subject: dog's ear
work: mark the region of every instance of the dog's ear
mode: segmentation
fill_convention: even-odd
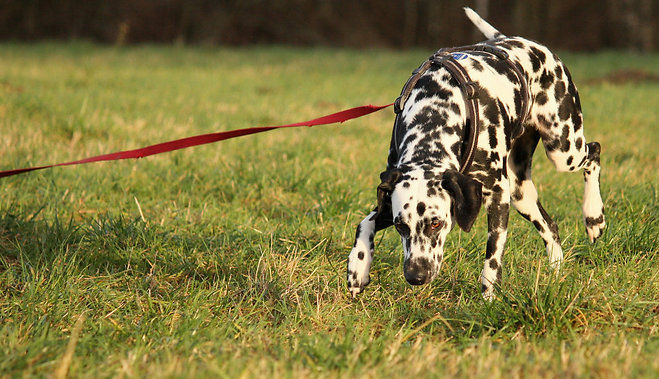
[[[456,171],[448,171],[443,174],[441,185],[452,197],[453,207],[455,218],[458,224],[465,232],[469,232],[472,226],[475,221],[481,207],[482,199],[482,184],[475,180]]]
[[[382,172],[380,175],[381,182],[377,188],[377,214],[380,214],[386,211],[386,207],[391,207],[391,203],[390,196],[396,184],[400,179],[402,175],[402,170],[395,168]]]

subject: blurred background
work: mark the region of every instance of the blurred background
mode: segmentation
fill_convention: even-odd
[[[462,6],[472,7],[505,34],[523,36],[540,41],[551,48],[576,51],[589,51],[612,48],[622,48],[645,52],[655,50],[657,7],[653,0],[484,0],[467,1],[447,0],[253,0],[229,1],[225,0],[0,0],[0,40],[80,39],[113,44],[148,43],[226,45],[270,44],[405,48],[420,46],[432,48],[470,43],[481,39],[461,11]]]

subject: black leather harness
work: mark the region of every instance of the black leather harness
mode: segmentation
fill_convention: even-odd
[[[471,80],[466,70],[455,57],[458,53],[481,52],[489,54],[505,61],[512,69],[521,84],[522,100],[522,109],[521,114],[517,121],[518,136],[523,129],[523,125],[529,113],[529,94],[528,83],[519,65],[511,60],[507,52],[495,46],[486,44],[478,44],[467,46],[440,49],[420,66],[412,72],[412,76],[408,79],[400,95],[394,103],[394,111],[397,116],[394,130],[396,134],[400,115],[405,104],[420,77],[432,66],[442,66],[446,68],[461,87],[465,101],[467,112],[465,130],[464,152],[460,160],[460,173],[467,172],[472,162],[478,141],[479,127],[479,108],[478,97],[479,84]],[[395,149],[399,149],[397,141]]]

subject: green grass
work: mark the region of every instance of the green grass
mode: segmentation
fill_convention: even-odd
[[[400,243],[392,230],[378,236],[371,284],[357,301],[348,296],[344,279],[345,261],[358,221],[373,207],[379,172],[384,168],[393,116],[389,110],[341,125],[276,131],[140,160],[53,169],[0,180],[0,376],[50,375],[67,366],[65,353],[80,316],[84,317],[68,370],[74,376],[259,376],[263,375],[470,376],[482,377],[537,376],[656,377],[659,373],[659,282],[657,189],[659,82],[633,82],[617,85],[591,80],[622,68],[658,74],[659,55],[633,55],[622,51],[593,54],[562,54],[581,92],[587,138],[602,143],[602,188],[609,228],[594,247],[588,243],[581,220],[582,175],[556,173],[539,148],[533,175],[546,209],[559,224],[567,260],[558,280],[549,272],[542,242],[532,226],[512,213],[500,299],[490,304],[480,298],[478,278],[484,254],[486,226],[482,215],[469,235],[455,230],[447,241],[445,266],[433,284],[412,289],[402,278]],[[201,133],[304,120],[363,103],[383,104],[394,100],[411,71],[431,52],[417,51],[270,48],[230,49],[151,47],[111,48],[82,43],[0,44],[0,168],[5,169],[69,160]]]

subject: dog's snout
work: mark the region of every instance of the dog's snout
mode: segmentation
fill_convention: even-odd
[[[423,257],[417,258],[411,258],[405,261],[404,266],[404,275],[407,282],[412,285],[420,285],[428,283],[432,277],[432,264],[427,258]]]

